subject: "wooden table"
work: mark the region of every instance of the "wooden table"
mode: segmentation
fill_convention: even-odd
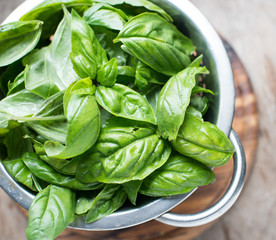
[[[261,239],[268,240],[276,239],[276,210],[275,206],[276,202],[276,183],[275,179],[276,165],[276,160],[275,156],[276,150],[276,49],[275,45],[276,39],[276,2],[272,0],[255,0],[250,2],[242,0],[223,1],[219,0],[205,1],[207,0],[191,0],[206,16],[215,27],[230,43],[234,48],[243,62],[249,74],[258,101],[259,119],[259,144],[257,149],[255,166],[247,183],[238,201],[233,208],[212,227],[195,240],[241,240],[246,239],[257,240]],[[25,239],[25,230],[27,223],[25,218],[5,193],[0,190],[0,240],[10,240]],[[0,22],[18,5],[24,0],[0,0]]]

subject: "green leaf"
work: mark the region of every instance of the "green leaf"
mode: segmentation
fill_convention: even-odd
[[[203,116],[207,111],[209,107],[209,105],[208,98],[206,96],[202,97],[197,95],[196,96],[192,96],[190,102],[190,106],[194,107],[196,109],[202,113]]]
[[[26,186],[33,191],[38,191],[33,180],[34,176],[35,177],[21,159],[19,158],[20,159],[16,159],[7,161],[3,161],[3,164],[6,169],[9,173],[17,182],[21,183]]]
[[[27,65],[25,71],[25,85],[27,89],[31,91],[44,98],[47,98],[52,95],[60,91],[64,90],[73,82],[79,79],[78,75],[76,73],[73,68],[73,65],[70,59],[71,45],[71,17],[69,13],[65,11],[65,16],[59,25],[55,33],[52,41],[49,46],[41,49],[32,53],[24,59],[24,64]]]
[[[97,82],[103,86],[110,87],[111,87],[115,84],[118,73],[117,59],[113,58],[104,65],[100,67],[98,73],[97,78]]]
[[[179,32],[175,26],[156,14],[152,13],[143,13],[131,19],[123,28],[115,40],[114,42],[121,41],[130,52],[140,60],[158,72],[171,76],[182,70],[190,64],[189,55],[193,53],[195,49],[191,41],[180,32]]]
[[[133,205],[136,205],[136,201],[139,189],[140,189],[142,182],[141,180],[135,180],[137,181],[132,181],[124,183],[123,185],[124,189],[127,194],[128,198]]]
[[[208,122],[205,122],[201,119],[191,114],[186,113],[184,122],[179,130],[176,140],[172,141],[172,145],[175,150],[182,154],[190,157],[210,166],[220,166],[226,164],[231,158],[234,152],[234,149],[230,141],[224,133],[215,125]]]
[[[21,76],[20,72],[24,71],[24,67],[23,67],[21,59],[17,61],[9,65],[10,66],[0,68],[0,88],[3,94],[6,96],[9,90],[9,85],[13,83],[19,76]]]
[[[40,179],[41,179],[51,184],[53,184],[64,187],[77,190],[92,190],[97,189],[102,187],[102,184],[97,182],[91,182],[88,184],[84,184],[78,181],[75,177],[62,174],[56,171],[51,167],[43,161],[34,153],[26,153],[22,158],[24,162],[33,174]]]
[[[84,13],[83,19],[90,25],[93,26],[101,26],[114,30],[121,30],[124,25],[128,19],[127,15],[122,11],[119,9],[113,7],[108,4],[98,4],[96,3]]]
[[[46,99],[37,111],[32,117],[28,118],[21,118],[21,121],[25,119],[26,125],[34,130],[40,135],[49,140],[57,141],[62,143],[66,143],[66,136],[67,132],[68,124],[64,115],[63,106],[63,100],[64,92],[59,92]]]
[[[85,220],[86,223],[90,223],[100,219],[112,213],[121,207],[125,201],[127,196],[122,186],[118,185],[113,185],[109,184],[111,185],[106,185],[104,188],[93,201],[91,208],[87,214]]]
[[[168,78],[168,77],[155,71],[140,61],[139,61],[136,67],[135,77],[135,81],[134,84],[142,91],[146,90],[149,85],[152,84],[164,85],[167,82]]]
[[[94,93],[92,81],[89,79],[83,79],[71,85],[74,87],[69,87],[65,93],[64,97],[65,101],[66,117],[68,124],[66,136],[66,144],[65,146],[59,143],[60,142],[46,141],[44,145],[46,153],[50,157],[59,158],[64,159],[74,157],[81,154],[90,148],[96,141],[100,131],[100,112],[97,103],[93,94]],[[78,89],[78,85],[84,88]],[[67,99],[67,94],[69,96]]]
[[[71,37],[72,45],[72,51],[70,55],[73,65],[74,69],[81,78],[85,78],[90,77],[91,79],[95,79],[99,65],[103,65],[107,62],[107,58],[106,53],[101,46],[92,29],[75,11],[72,11],[72,33]]]
[[[141,10],[141,8],[145,8],[144,12],[145,11],[149,11],[156,12],[158,13],[168,21],[172,21],[172,19],[163,9],[151,2],[147,0],[134,0],[136,1],[130,0],[111,0],[113,1],[107,0],[97,0],[97,2],[106,3],[110,4],[111,5],[119,5],[126,4],[131,6],[130,8],[128,7],[127,9],[131,9],[134,11],[137,9]]]
[[[60,159],[48,157],[47,155],[40,155],[39,157],[52,167],[57,171],[63,174],[68,175],[75,175],[77,170],[77,169],[79,162],[83,159],[80,157],[75,157],[70,160],[66,159]]]
[[[115,84],[112,88],[100,86],[97,87],[95,96],[98,103],[105,109],[109,112],[116,116],[130,119],[140,121],[148,122],[154,124],[156,124],[155,116],[152,108],[146,99],[141,96],[140,94],[126,86],[120,84]]]
[[[26,135],[27,131],[26,127],[24,127],[20,126],[11,130],[10,131],[6,136],[3,142],[5,145],[7,149],[8,159],[18,159],[22,157],[25,152],[33,152],[32,143],[30,139],[27,139],[23,137]]]
[[[24,71],[22,72],[15,78],[13,82],[8,82],[8,90],[7,95],[11,95],[24,89],[25,89],[24,78]]]
[[[52,185],[50,185],[37,194],[30,207],[29,212],[29,219],[28,226],[26,230],[26,235],[29,240],[41,239],[46,240],[52,240],[56,238],[70,223],[74,221],[75,203],[75,194],[71,190],[64,188]]]
[[[192,95],[200,93],[207,93],[213,95],[215,95],[213,91],[209,89],[204,88],[199,86],[195,86],[192,90]]]
[[[83,12],[83,9],[92,5],[92,0],[46,0],[24,15],[20,18],[20,21],[33,20],[37,19],[43,21],[44,23],[43,27],[42,36],[44,38],[49,38],[55,31],[63,16],[62,9],[63,9],[63,5],[68,9],[73,8],[79,12]]]
[[[11,129],[20,125],[17,121],[18,118],[31,115],[35,113],[39,108],[41,105],[43,101],[43,99],[27,90],[22,90],[18,92],[9,96],[8,96],[1,101],[0,102],[0,127],[1,131],[5,131],[2,129]]]
[[[186,193],[195,188],[201,186],[209,184],[215,182],[215,176],[211,169],[206,166],[205,165],[187,157],[179,155],[174,155],[176,156],[171,156],[168,160],[162,167],[158,169],[149,176],[145,178],[140,189],[140,193],[148,196],[157,197],[171,196],[172,195]]]
[[[14,22],[3,25],[0,26],[0,67],[8,65],[18,60],[34,49],[38,42],[39,41],[42,29],[42,21],[33,21],[19,22]]]
[[[96,181],[107,183],[123,183],[135,180],[142,180],[156,169],[163,165],[170,155],[171,149],[167,142],[161,139],[159,139],[152,129],[132,127],[112,127],[108,128],[103,128],[97,142],[84,156],[78,167],[76,176],[78,180],[86,183]]]
[[[95,192],[83,192],[80,197],[77,198],[76,205],[76,209],[75,213],[79,215],[85,214],[86,213],[91,209],[93,202],[97,195],[97,193]]]
[[[158,128],[161,133],[163,138],[167,138],[170,140],[176,139],[178,131],[183,122],[185,114],[186,109],[190,102],[190,98],[192,90],[195,85],[195,75],[201,73],[209,73],[205,67],[190,67],[183,70],[171,78],[169,80],[162,89],[158,99],[157,112],[157,118]]]

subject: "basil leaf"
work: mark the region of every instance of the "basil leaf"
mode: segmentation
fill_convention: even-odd
[[[206,96],[202,97],[201,97],[197,95],[196,96],[192,96],[190,102],[190,106],[194,107],[196,109],[202,113],[203,116],[207,111],[209,107],[209,105],[208,98]]]
[[[64,159],[74,157],[81,154],[90,148],[96,141],[100,131],[100,112],[97,103],[93,94],[94,93],[92,81],[89,79],[84,79],[72,84],[73,88],[69,87],[65,93],[64,97],[65,101],[66,116],[68,123],[66,138],[66,146],[63,145],[58,142],[46,141],[44,145],[45,146],[45,150],[48,156],[51,157]],[[78,85],[82,86],[85,85],[84,89],[79,89],[78,88]],[[67,95],[69,95],[69,99],[67,102]],[[74,88],[79,90],[74,91]],[[91,92],[88,92],[90,88]]]
[[[90,223],[100,219],[112,213],[121,207],[125,201],[127,196],[122,186],[118,185],[106,185],[104,188],[93,201],[91,208],[87,214],[85,220],[86,223]]]
[[[126,86],[120,84],[116,84],[110,88],[102,86],[98,86],[96,90],[96,94],[95,94],[97,102],[105,109],[109,112],[116,116],[130,119],[140,121],[148,122],[154,124],[156,124],[155,116],[152,108],[145,98],[143,98],[140,94]]]
[[[101,26],[114,30],[121,30],[124,25],[128,19],[127,15],[122,11],[119,9],[113,7],[108,4],[98,4],[96,3],[84,13],[83,19],[90,25],[95,26]]]
[[[129,56],[126,52],[121,49],[121,44],[119,43],[114,44],[113,41],[113,40],[117,35],[116,33],[110,30],[103,27],[100,27],[94,26],[93,29],[94,30],[99,41],[102,47],[106,52],[109,58],[109,59],[116,58],[119,67],[120,66],[124,66],[127,64]]]
[[[4,134],[8,132],[7,128],[8,129],[11,129],[19,126],[20,125],[17,121],[21,119],[21,117],[27,116],[31,115],[38,110],[40,106],[43,101],[43,99],[27,90],[22,90],[18,92],[9,96],[8,96],[1,101],[0,102],[0,132]]]
[[[79,12],[83,12],[83,8],[88,7],[92,5],[92,0],[46,0],[24,15],[20,18],[20,21],[33,20],[37,19],[43,21],[44,23],[43,27],[42,36],[44,38],[49,38],[55,31],[63,16],[62,12],[63,6],[62,8],[63,4],[67,9],[73,8]]]
[[[71,189],[82,190],[92,190],[97,189],[102,187],[102,184],[97,182],[91,182],[88,184],[84,184],[80,182],[74,177],[65,175],[60,173],[56,171],[51,167],[43,161],[34,153],[25,153],[22,159],[27,166],[34,175],[39,178],[51,184],[54,184],[58,186],[66,187]]]
[[[34,49],[38,42],[40,38],[43,23],[40,21],[28,21],[24,22],[14,22],[3,25],[0,26],[0,67],[8,65],[18,60]]]
[[[37,192],[37,189],[33,180],[34,177],[30,170],[28,168],[20,158],[18,159],[16,159],[7,161],[3,161],[3,164],[6,169],[9,173],[17,182],[21,183],[26,186],[33,191]]]
[[[74,11],[72,11],[72,33],[71,37],[72,45],[72,50],[70,55],[73,65],[74,69],[81,78],[89,77],[93,80],[95,78],[97,73],[97,69],[99,65],[103,65],[107,62],[107,58],[106,54],[96,37],[94,32],[90,26]]]
[[[155,134],[153,130],[145,128],[131,128],[133,127],[115,128],[103,128],[97,142],[80,163],[77,170],[76,176],[79,181],[86,182],[97,181],[107,183],[123,183],[135,180],[141,180],[147,176],[156,169],[163,165],[169,157],[171,150],[169,145]]]
[[[76,157],[72,158],[72,160],[63,159],[51,158],[46,155],[40,155],[39,157],[52,167],[57,171],[63,174],[68,175],[75,175],[76,173],[79,162],[82,160],[80,157]]]
[[[47,98],[52,95],[58,92],[66,89],[71,83],[75,81],[79,78],[73,68],[73,65],[70,59],[71,45],[71,17],[69,13],[65,11],[65,16],[59,25],[55,33],[52,41],[50,45],[38,51],[33,52],[31,55],[27,56],[24,60],[24,64],[27,65],[25,71],[25,83],[26,89],[31,91],[44,98]]]
[[[152,68],[156,71],[166,75],[171,76],[177,73],[189,65],[190,63],[189,55],[193,53],[195,49],[191,41],[180,32],[179,32],[175,26],[156,14],[150,13],[143,13],[131,19],[123,28],[115,40],[115,42],[121,41],[130,52],[143,62]]]
[[[14,80],[13,82],[8,82],[8,90],[7,95],[11,95],[24,89],[25,89],[24,78],[24,72],[21,72]]]
[[[26,235],[29,240],[40,239],[55,239],[70,223],[74,221],[75,203],[75,194],[71,190],[64,188],[52,185],[50,185],[37,194],[30,207],[29,214],[29,219],[28,226],[26,231]]]
[[[200,93],[207,93],[213,95],[215,95],[213,91],[209,89],[204,88],[199,86],[195,86],[192,90],[192,95]]]
[[[135,180],[137,181],[132,181],[124,183],[123,184],[124,189],[127,194],[128,198],[133,205],[136,205],[136,201],[139,189],[140,189],[142,182],[141,180]]]
[[[180,128],[177,136],[176,140],[172,141],[172,145],[175,150],[182,154],[190,157],[210,166],[219,166],[223,165],[230,160],[234,152],[234,149],[230,141],[227,137],[216,125],[206,122],[191,114],[186,113],[184,122]]]
[[[136,67],[135,77],[135,81],[134,83],[141,91],[146,90],[149,85],[151,84],[155,84],[164,85],[167,81],[168,80],[167,76],[166,76],[155,71],[140,61],[139,61]]]
[[[156,130],[156,126],[149,123],[138,121],[128,119],[114,116],[110,115],[108,119],[105,120],[105,122],[102,126],[102,128],[111,127],[121,127],[123,128],[127,126],[130,126],[134,128],[148,128],[155,131]]]
[[[21,59],[13,63],[6,67],[0,67],[0,88],[3,94],[6,96],[9,90],[9,85],[13,82],[14,82],[17,77],[18,79],[18,77],[23,70],[24,72],[24,67],[23,67]]]
[[[167,138],[170,140],[176,139],[178,131],[183,122],[185,114],[186,109],[189,104],[192,90],[195,85],[195,75],[201,73],[209,73],[205,67],[190,67],[183,70],[171,78],[169,80],[162,89],[159,96],[156,115],[157,117],[158,128],[161,133],[163,138]]]
[[[142,185],[140,189],[140,193],[148,196],[157,197],[170,196],[172,195],[185,193],[197,187],[209,184],[215,181],[215,176],[211,169],[206,166],[205,165],[187,157],[179,155],[176,155],[169,158],[167,162],[160,168],[155,171],[151,175],[144,179]]]
[[[172,19],[163,9],[151,2],[146,0],[134,0],[136,1],[130,0],[111,0],[113,1],[107,0],[97,0],[97,2],[106,3],[110,4],[111,5],[119,5],[126,4],[131,6],[131,8],[126,8],[128,9],[132,9],[135,11],[136,8],[140,10],[140,8],[145,8],[145,11],[149,11],[156,12],[158,13],[168,21],[173,21]]]
[[[97,78],[97,82],[102,85],[107,87],[111,87],[115,84],[118,73],[118,69],[117,62],[115,58],[113,58],[104,65],[100,67],[98,73]]]
[[[79,215],[85,214],[86,213],[91,209],[93,202],[97,195],[97,193],[95,192],[85,192],[83,195],[83,192],[81,196],[77,198],[76,205],[76,209],[75,213]]]
[[[43,103],[38,110],[33,116],[29,118],[25,118],[26,125],[34,130],[40,135],[49,140],[58,141],[62,143],[66,143],[66,137],[68,125],[64,116],[63,105],[63,100],[64,92],[59,92],[46,99]],[[24,120],[22,117],[21,120]]]
[[[25,152],[33,152],[32,143],[30,139],[25,139],[24,137],[27,132],[27,131],[26,127],[24,127],[20,126],[11,130],[10,131],[5,137],[4,141],[3,142],[7,149],[8,159],[18,159],[22,157]]]

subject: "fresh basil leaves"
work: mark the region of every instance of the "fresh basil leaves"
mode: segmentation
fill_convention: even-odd
[[[230,141],[217,127],[203,119],[215,93],[205,87],[204,75],[209,72],[203,64],[203,56],[196,57],[196,49],[191,40],[180,32],[172,22],[172,18],[160,7],[146,0],[46,0],[21,18],[21,21],[0,26],[0,86],[2,99],[0,103],[0,159],[9,174],[24,187],[33,192],[38,192],[29,210],[29,223],[26,233],[28,240],[41,239],[54,239],[69,224],[74,221],[74,214],[83,215],[86,223],[94,222],[118,210],[127,201],[135,206],[137,202],[143,201],[142,195],[161,197],[185,193],[199,186],[210,184],[216,179],[209,166],[219,166],[224,164],[232,157],[234,150]]]

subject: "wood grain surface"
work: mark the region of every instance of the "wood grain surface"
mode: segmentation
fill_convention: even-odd
[[[276,36],[275,26],[276,18],[276,1],[270,0],[254,0],[250,1],[238,0],[225,1],[217,0],[208,1],[204,0],[191,0],[205,15],[220,33],[227,39],[237,52],[245,66],[250,77],[254,91],[257,97],[258,103],[259,130],[258,139],[258,145],[256,148],[256,160],[249,179],[239,199],[232,209],[215,224],[201,235],[194,240],[257,240],[261,239],[268,240],[272,240],[276,239],[276,210],[275,206],[276,202],[276,185],[275,181],[276,163],[275,159],[276,149],[276,63],[276,46],[275,48]],[[5,193],[0,189],[0,240],[10,240],[25,239],[25,230],[27,223],[25,218]],[[18,5],[24,0],[0,0],[0,22]],[[243,125],[251,124],[245,116]],[[164,224],[160,231],[167,230]],[[141,231],[141,239],[143,239],[143,228]],[[155,235],[153,239],[162,239]],[[81,240],[86,238],[80,237],[75,238]],[[184,240],[181,235],[178,239]],[[248,134],[247,139],[252,139]],[[172,236],[176,232],[171,232]]]

